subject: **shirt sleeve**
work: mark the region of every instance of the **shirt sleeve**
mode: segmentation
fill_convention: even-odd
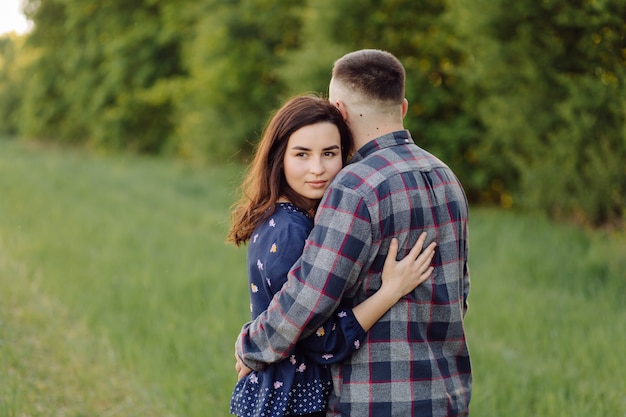
[[[312,334],[306,338],[298,341],[298,350],[313,362],[324,365],[342,362],[349,358],[355,350],[359,349],[365,338],[366,334],[354,315],[352,308],[349,306],[340,306],[336,313]]]
[[[338,307],[346,290],[354,286],[367,262],[372,237],[370,215],[367,205],[354,190],[347,187],[335,187],[331,186],[320,204],[316,218],[316,224],[305,245],[302,256],[290,271],[287,282],[271,301],[269,308],[252,321],[244,325],[236,343],[236,352],[249,368],[260,370],[267,363],[277,362],[288,357],[299,339],[307,337],[318,329]]]

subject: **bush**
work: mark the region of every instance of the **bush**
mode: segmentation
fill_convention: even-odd
[[[626,3],[619,1],[611,1],[587,3],[582,7],[563,0],[540,3],[500,2],[491,9],[487,24],[491,38],[490,56],[481,56],[482,75],[476,87],[485,98],[476,106],[485,129],[485,136],[478,150],[478,158],[489,162],[486,168],[492,178],[502,178],[502,192],[512,194],[516,205],[527,208],[537,208],[557,216],[575,216],[586,222],[597,224],[617,221],[623,217],[626,204],[626,173],[623,162],[626,158],[626,99],[626,69],[623,42],[626,31],[622,16],[626,15]]]

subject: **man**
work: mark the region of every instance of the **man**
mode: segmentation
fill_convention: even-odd
[[[468,246],[468,206],[462,186],[449,167],[416,145],[402,123],[408,107],[404,94],[405,71],[401,63],[391,54],[377,50],[361,50],[347,54],[335,63],[329,88],[329,100],[337,106],[352,131],[357,151],[331,184],[320,204],[312,231],[299,261],[291,270],[288,282],[275,297],[266,313],[244,326],[236,345],[237,356],[250,368],[262,369],[264,364],[286,359],[298,340],[309,335],[329,317],[341,301],[350,300],[356,305],[380,288],[382,267],[392,238],[397,238],[406,254],[423,230],[439,245],[433,263],[435,270],[431,279],[395,305],[371,329],[364,343],[346,363],[332,366],[333,392],[329,400],[328,416],[384,417],[389,416],[468,416],[472,382],[470,360],[464,330],[464,319],[469,291]]]

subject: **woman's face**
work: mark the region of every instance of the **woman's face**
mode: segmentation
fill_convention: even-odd
[[[286,181],[293,190],[300,195],[310,200],[318,200],[322,198],[324,192],[328,187],[330,183],[342,167],[342,158],[339,132],[336,126],[329,122],[322,122],[302,127],[293,133],[288,140],[287,147],[283,162]]]

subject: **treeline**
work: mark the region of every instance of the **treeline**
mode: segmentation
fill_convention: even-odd
[[[36,25],[30,35],[0,37],[0,133],[7,136],[39,139],[109,150],[167,154],[209,162],[248,158],[272,110],[294,93],[326,91],[332,62],[347,51],[365,47],[389,50],[401,59],[407,70],[407,97],[411,105],[405,122],[419,145],[442,157],[460,177],[472,201],[543,210],[555,216],[570,216],[591,224],[620,223],[626,216],[626,0],[518,0],[313,0],[100,0],[27,0],[26,13]]]

